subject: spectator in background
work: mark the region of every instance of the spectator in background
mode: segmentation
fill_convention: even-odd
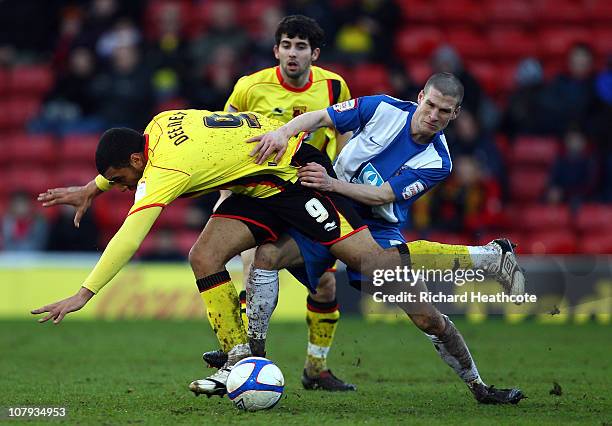
[[[500,129],[512,139],[521,134],[532,135],[545,135],[553,132],[556,118],[550,110],[549,94],[545,87],[542,66],[536,58],[526,58],[518,65],[515,76],[516,90],[510,94],[507,107],[503,116]]]
[[[416,101],[420,88],[411,78],[409,73],[404,65],[400,63],[394,63],[389,69],[389,76],[392,89],[392,95],[400,99]]]
[[[75,228],[73,221],[74,210],[71,206],[61,205],[59,209],[59,216],[51,222],[48,243],[46,249],[49,251],[96,251],[99,249],[98,244],[98,228],[94,222],[91,214],[85,214],[80,221],[79,228]]]
[[[229,45],[220,44],[211,51],[209,55],[210,63],[203,66],[201,73],[201,78],[192,91],[191,102],[194,107],[200,109],[206,109],[212,111],[223,111],[229,93],[231,93],[235,82],[238,78],[239,68],[236,53]]]
[[[123,126],[143,130],[147,122],[154,104],[152,90],[150,69],[142,62],[140,52],[136,45],[126,44],[115,47],[112,54],[112,62],[109,70],[98,75],[94,80],[92,85],[97,107],[96,113],[103,119],[106,127],[119,127]]]
[[[568,55],[567,62],[568,72],[558,75],[551,83],[548,89],[548,95],[547,99],[549,103],[548,109],[554,119],[554,133],[561,135],[569,122],[577,122],[582,126],[586,125],[586,121],[593,109],[595,98],[593,53],[591,48],[585,44],[578,44],[573,46]]]
[[[276,43],[274,35],[277,27],[283,16],[283,11],[278,7],[271,5],[264,10],[260,16],[259,30],[257,36],[252,40],[252,44],[249,50],[251,57],[249,69],[258,70],[270,67],[275,66],[276,62],[271,54],[272,48]]]
[[[54,70],[60,74],[64,74],[69,66],[69,58],[79,36],[82,30],[83,20],[83,13],[80,7],[72,5],[65,8],[61,13],[59,35],[54,49],[52,61]]]
[[[431,58],[432,73],[443,72],[448,72],[454,74],[463,83],[465,90],[465,96],[462,105],[462,111],[468,110],[481,119],[483,111],[481,111],[483,103],[484,93],[480,85],[474,77],[464,68],[463,63],[459,55],[454,48],[448,45],[442,45],[433,54]]]
[[[47,223],[44,217],[37,212],[31,198],[28,194],[21,192],[16,192],[10,196],[9,204],[6,213],[2,219],[2,246],[5,251],[39,251],[44,249],[47,241]]]
[[[565,151],[563,155],[557,159],[552,169],[547,197],[548,202],[553,203],[565,202],[570,204],[572,208],[577,208],[579,204],[587,200],[592,196],[597,184],[598,170],[598,165],[595,159],[590,155],[586,136],[578,126],[572,125],[566,132],[564,136],[564,143]]]
[[[139,30],[132,21],[126,18],[120,18],[113,26],[112,28],[101,35],[96,44],[96,53],[105,63],[111,59],[116,49],[126,46],[136,46],[140,44],[141,40],[141,36]]]
[[[389,54],[389,49],[394,46],[394,38],[401,19],[401,11],[393,0],[360,0],[347,3],[337,11],[337,15],[343,18],[342,24],[339,28],[336,39],[336,45],[338,50],[345,55],[349,55],[354,61],[366,60],[391,65],[395,57]]]
[[[55,86],[47,97],[39,117],[29,125],[30,131],[41,132],[52,132],[58,134],[62,134],[74,132],[98,132],[104,130],[104,124],[101,119],[95,116],[96,106],[96,100],[93,93],[92,81],[96,68],[95,58],[92,52],[86,47],[77,47],[70,53],[67,71],[57,79]]]
[[[323,30],[328,40],[334,40],[339,27],[337,19],[339,15],[335,9],[332,0],[294,0],[289,2],[285,2],[285,16],[296,15],[304,15],[315,20]],[[325,46],[326,60],[330,60],[334,53],[328,49],[332,46]],[[274,34],[275,28],[281,20],[278,20],[275,25],[270,34]]]
[[[452,131],[450,131],[447,138],[449,147],[453,158],[464,156],[469,156],[476,160],[481,171],[485,176],[501,180],[505,177],[503,161],[500,153],[491,137],[482,131],[476,117],[468,110],[463,110],[456,119]]]
[[[600,188],[600,192],[602,200],[612,202],[612,134],[611,130],[612,116],[612,54],[608,57],[606,69],[601,72],[596,78],[595,85],[597,104],[588,126],[589,131],[589,135],[594,143],[597,151],[595,154],[601,158],[604,166]]]
[[[153,88],[157,104],[175,101],[182,98],[185,94],[190,92],[189,81],[191,77],[186,45],[184,36],[185,30],[184,22],[187,17],[183,15],[184,11],[179,3],[170,2],[162,4],[162,10],[158,15],[159,21],[152,24],[156,31],[151,36],[150,44],[148,45],[146,62],[153,69]]]
[[[96,46],[100,37],[114,25],[120,15],[119,7],[116,0],[94,0],[90,2],[90,6],[81,31],[78,38],[78,44],[86,46],[95,51]]]
[[[234,3],[217,0],[213,3],[210,20],[210,26],[206,32],[202,34],[191,43],[190,48],[191,59],[195,70],[200,71],[211,62],[211,53],[220,45],[226,46],[233,51],[236,56],[241,58],[245,56],[249,41],[248,35],[243,28],[239,26],[237,20],[238,12]]]
[[[497,181],[483,174],[481,168],[476,159],[470,156],[465,155],[453,158],[453,172],[448,180],[435,191],[429,201],[429,225],[435,229],[450,232],[468,232],[472,233],[489,230],[503,225],[504,221],[501,196],[501,189]]]

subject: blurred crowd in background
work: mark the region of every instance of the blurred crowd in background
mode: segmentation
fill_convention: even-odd
[[[485,243],[498,234],[508,235],[520,243],[523,253],[612,253],[612,1],[600,0],[299,0],[285,3],[278,0],[129,0],[46,1],[0,1],[0,175],[1,249],[7,251],[79,251],[100,250],[120,225],[131,203],[131,195],[113,191],[98,198],[77,231],[73,226],[71,208],[41,209],[34,196],[52,186],[83,184],[96,175],[93,158],[98,135],[108,127],[125,126],[142,130],[157,111],[180,108],[221,110],[239,77],[276,64],[272,51],[275,28],[283,15],[300,13],[316,19],[327,34],[318,65],[338,72],[347,81],[353,97],[382,93],[413,101],[430,73],[450,70],[464,82],[466,93],[462,113],[446,132],[454,164],[450,179],[415,204],[411,226],[405,232],[409,239],[423,238],[451,243]],[[155,230],[138,253],[142,259],[182,260],[204,223],[217,196],[213,195],[196,200],[179,200],[163,213]]]

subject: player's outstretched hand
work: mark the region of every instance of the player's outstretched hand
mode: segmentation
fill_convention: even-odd
[[[91,182],[84,186],[65,187],[49,189],[46,192],[39,194],[37,200],[41,202],[43,207],[49,207],[57,205],[70,205],[76,208],[74,219],[74,224],[77,229],[83,216],[90,206],[95,196],[100,192],[95,184],[95,180]]]
[[[333,187],[334,179],[328,175],[327,170],[321,165],[314,162],[310,162],[306,165],[298,169],[298,177],[302,185],[311,188],[327,191],[333,191]]]
[[[245,142],[250,143],[258,142],[249,155],[252,157],[256,155],[256,163],[261,164],[272,154],[277,153],[274,161],[279,162],[287,148],[288,143],[288,139],[280,130],[275,130],[249,139]]]
[[[45,317],[38,320],[39,323],[43,323],[51,319],[53,319],[54,324],[59,324],[65,316],[66,314],[79,310],[93,297],[94,293],[83,287],[82,287],[75,295],[54,303],[42,307],[31,311],[31,314],[40,314],[48,312],[48,313]]]

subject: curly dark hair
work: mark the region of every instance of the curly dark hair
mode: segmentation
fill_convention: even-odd
[[[322,47],[324,39],[324,31],[315,20],[303,15],[291,15],[283,18],[278,25],[275,35],[275,39],[277,46],[279,43],[283,34],[286,34],[290,38],[298,37],[309,41],[312,50]]]
[[[130,166],[130,157],[132,153],[144,152],[145,138],[142,134],[132,129],[126,128],[112,128],[104,132],[99,141],[95,155],[96,167],[99,173],[103,174],[107,171],[109,167],[120,168]]]

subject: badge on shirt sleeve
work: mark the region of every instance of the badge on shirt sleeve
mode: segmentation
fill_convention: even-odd
[[[348,100],[341,103],[336,104],[332,106],[335,111],[338,112],[342,112],[357,108],[357,100],[355,99],[350,99],[352,100]]]
[[[142,199],[146,194],[146,184],[145,180],[142,180],[142,181],[138,183],[137,188],[135,194],[135,198],[134,202],[136,203]]]
[[[409,199],[413,197],[421,192],[423,192],[426,188],[425,184],[420,180],[418,180],[405,187],[402,192],[402,195],[405,200]]]

